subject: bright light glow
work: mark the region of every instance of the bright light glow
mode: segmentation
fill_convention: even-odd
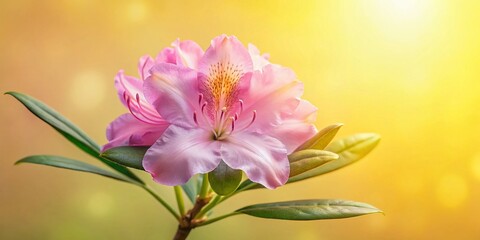
[[[382,32],[386,32],[389,36],[415,35],[421,33],[427,23],[429,18],[432,17],[432,11],[428,11],[432,4],[427,1],[409,0],[379,0],[376,4],[376,11],[370,12],[374,22],[380,26]]]
[[[148,10],[145,4],[145,3],[139,1],[135,1],[127,5],[127,15],[130,21],[135,23],[142,22],[146,17]]]
[[[379,1],[387,5],[384,7],[390,8],[390,13],[394,13],[393,17],[408,18],[418,17],[421,13],[422,11],[420,1],[416,0],[391,0],[387,1]]]

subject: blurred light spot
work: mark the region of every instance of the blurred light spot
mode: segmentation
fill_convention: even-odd
[[[147,13],[147,7],[145,4],[145,3],[138,1],[134,1],[127,5],[127,15],[130,21],[137,23],[142,21],[145,20]]]
[[[455,208],[462,204],[466,199],[468,195],[468,189],[467,184],[465,180],[462,176],[454,174],[450,174],[442,177],[438,183],[436,191],[438,200],[443,206],[450,208]]]
[[[480,181],[480,154],[478,154],[472,159],[471,166],[471,170],[474,177],[479,181]]]
[[[99,106],[104,98],[104,94],[106,90],[105,79],[100,73],[92,71],[86,71],[81,73],[74,77],[72,84],[70,87],[70,93],[69,95],[71,103],[75,106],[72,107],[83,109],[86,110],[93,109]]]
[[[90,196],[88,200],[86,205],[88,213],[95,217],[103,217],[107,215],[111,212],[113,203],[113,200],[110,195],[108,195],[102,192],[98,192]]]

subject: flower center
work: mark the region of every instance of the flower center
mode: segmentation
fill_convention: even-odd
[[[201,115],[203,122],[205,122],[211,130],[213,134],[212,138],[215,140],[222,140],[235,131],[241,131],[247,128],[255,122],[256,118],[256,110],[253,110],[251,119],[249,123],[242,126],[238,129],[236,129],[237,122],[239,118],[243,112],[243,100],[239,99],[237,103],[240,105],[238,106],[239,112],[228,111],[227,107],[223,107],[219,112],[219,113],[214,115],[212,119],[207,112],[208,101],[204,101],[204,97],[202,93],[199,93],[198,103],[201,110]],[[195,123],[199,126],[200,124],[197,112],[195,111],[193,114],[193,119]]]
[[[210,65],[208,77],[204,83],[206,92],[206,96],[214,105],[213,111],[220,113],[224,107],[229,108],[233,103],[237,97],[236,89],[240,79],[243,75],[243,72],[241,66],[233,64],[229,62],[221,62],[214,64]]]
[[[243,66],[239,64],[234,64],[228,61],[221,61],[210,65],[208,69],[208,74],[202,83],[202,90],[199,94],[198,105],[201,112],[202,119],[201,123],[205,122],[212,131],[214,140],[222,140],[230,134],[235,131],[236,128],[243,129],[251,125],[256,117],[256,112],[252,110],[252,120],[250,124],[243,124],[246,126],[236,126],[236,123],[243,111],[243,102],[238,95],[238,87],[241,79],[244,75]],[[196,124],[200,123],[196,111],[193,116]]]

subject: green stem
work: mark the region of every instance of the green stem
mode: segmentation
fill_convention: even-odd
[[[142,188],[146,190],[149,193],[163,206],[178,220],[180,219],[180,217],[178,213],[166,202],[159,196],[155,193],[151,187],[147,185],[142,185]]]
[[[209,186],[208,175],[207,173],[203,175],[203,179],[202,184],[200,195],[199,197],[202,199],[206,198],[208,194]]]
[[[185,214],[185,210],[184,201],[181,188],[180,186],[174,186],[174,189],[177,203],[180,215],[184,215]]]
[[[238,212],[234,212],[227,214],[214,218],[213,218],[202,223],[197,226],[199,227],[204,226],[215,222],[226,218],[232,216],[239,214],[241,213]]]

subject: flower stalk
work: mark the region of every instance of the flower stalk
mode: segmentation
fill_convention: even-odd
[[[182,193],[182,190],[180,186],[174,186],[174,190],[178,207],[180,215],[184,215],[185,211],[184,201]]]
[[[206,198],[207,194],[208,194],[209,186],[208,174],[204,174],[203,177],[202,185],[201,187],[200,194],[200,198]]]

